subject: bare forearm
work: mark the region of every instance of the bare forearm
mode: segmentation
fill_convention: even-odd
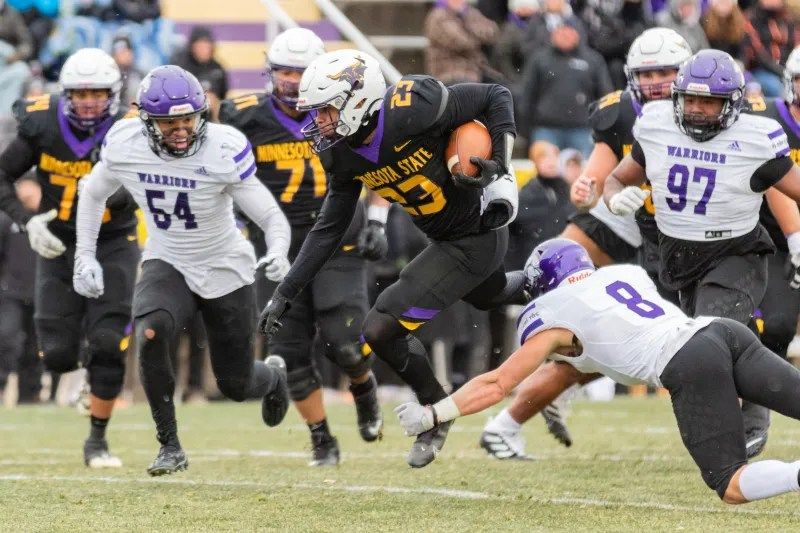
[[[457,390],[452,396],[459,410],[461,416],[477,413],[502,401],[511,391],[503,387],[498,380],[498,373],[494,371],[476,377]]]

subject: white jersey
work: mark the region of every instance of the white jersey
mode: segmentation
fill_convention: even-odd
[[[633,214],[622,216],[616,215],[611,212],[604,201],[601,200],[588,212],[609,227],[616,235],[635,248],[642,246],[642,237],[637,223]]]
[[[240,199],[259,198],[261,210],[268,210],[269,198],[280,213],[274,199],[254,175],[256,166],[251,146],[242,133],[230,126],[208,123],[205,140],[196,154],[188,157],[165,160],[152,152],[139,119],[119,120],[107,134],[101,154],[101,160],[89,176],[86,188],[92,187],[93,197],[102,196],[121,185],[131,194],[144,213],[148,236],[142,260],[159,259],[169,263],[183,274],[190,289],[203,298],[220,297],[254,281],[255,259],[253,247],[237,228],[233,208],[233,197],[244,208]],[[278,246],[288,249],[288,237]]]
[[[540,331],[556,328],[563,328],[573,332],[583,348],[582,354],[574,357],[554,354],[549,358],[568,363],[583,373],[601,373],[620,383],[628,385],[643,383],[661,387],[660,376],[669,361],[697,331],[711,322],[713,317],[689,318],[677,307],[661,297],[644,269],[634,265],[612,265],[598,270],[569,284],[565,284],[537,298],[524,309],[518,320],[517,329],[521,344]]]
[[[652,185],[652,196],[656,211],[655,217],[659,230],[667,236],[688,241],[709,241],[734,238],[752,231],[758,222],[763,193],[751,190],[751,177],[760,166],[771,159],[787,155],[790,151],[786,135],[779,122],[767,117],[742,113],[735,123],[708,141],[698,142],[681,132],[674,120],[673,104],[669,101],[659,101],[646,104],[641,116],[634,125],[633,133],[645,156],[647,176]]]

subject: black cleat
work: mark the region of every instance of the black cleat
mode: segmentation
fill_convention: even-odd
[[[368,391],[364,392],[357,396],[354,393],[354,400],[357,413],[357,419],[360,436],[364,441],[369,442],[382,439],[383,420],[381,411],[377,396],[377,382],[373,374],[370,372],[369,382],[372,386]],[[350,389],[353,390],[354,386],[352,384]]]
[[[272,427],[276,426],[281,423],[287,413],[290,402],[286,366],[285,362],[282,357],[275,355],[271,355],[265,359],[265,364],[274,368],[277,372],[278,376],[278,380],[272,391],[268,392],[262,399],[262,419],[267,426]]]
[[[148,467],[147,471],[150,476],[160,476],[188,469],[188,459],[184,451],[179,446],[169,445],[162,445],[158,454],[152,464]]]
[[[548,430],[553,437],[566,447],[570,447],[572,444],[572,438],[563,418],[559,407],[555,404],[548,404],[542,411],[542,415],[546,423]]]
[[[421,468],[431,463],[442,449],[451,425],[454,421],[448,421],[418,435],[411,448],[407,457],[408,464],[413,468]]]
[[[307,464],[310,466],[338,466],[340,459],[340,453],[337,439],[331,436],[313,443],[314,439],[312,435],[312,460]]]
[[[122,466],[121,460],[117,457],[109,453],[106,439],[96,439],[88,438],[84,444],[83,452],[85,465],[90,468],[118,468]]]

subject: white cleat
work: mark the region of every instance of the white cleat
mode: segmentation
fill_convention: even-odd
[[[503,460],[532,460],[532,457],[525,453],[525,441],[521,432],[512,432],[484,431],[481,436],[479,443],[482,448],[493,458]]]

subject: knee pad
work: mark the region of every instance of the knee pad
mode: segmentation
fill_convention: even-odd
[[[291,399],[296,402],[304,400],[315,391],[321,388],[321,377],[318,372],[314,367],[308,366],[289,371],[287,376],[288,380],[290,395]]]
[[[174,331],[174,321],[170,313],[162,309],[158,309],[135,319],[135,333],[138,346],[143,347],[148,344],[155,342],[169,342],[172,338]]]
[[[91,393],[103,400],[111,400],[117,397],[122,388],[125,371],[125,355],[129,342],[129,337],[122,332],[106,328],[98,328],[89,334],[86,366],[88,370]]]
[[[65,321],[50,319],[45,320],[39,319],[36,326],[39,348],[39,354],[43,361],[47,370],[52,372],[61,373],[69,372],[77,369],[80,357],[79,328],[72,330]]]
[[[220,391],[225,397],[237,402],[241,402],[248,399],[248,395],[250,383],[249,377],[229,377],[217,377],[216,383]]]
[[[351,378],[356,378],[361,376],[369,370],[372,364],[372,353],[370,349],[365,346],[361,347],[355,343],[349,343],[330,346],[325,350],[325,355],[345,373]]]

